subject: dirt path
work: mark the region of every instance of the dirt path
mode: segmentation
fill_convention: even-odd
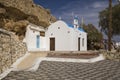
[[[24,70],[32,67],[34,64],[37,58],[38,59],[40,57],[44,57],[48,55],[45,53],[29,53],[29,55],[27,55],[24,59],[23,57],[22,61],[19,61],[21,62],[17,65],[16,66],[17,69],[20,70]]]
[[[79,53],[81,54],[75,53],[67,53],[67,54],[63,52],[64,53],[57,53],[57,52],[53,54],[50,53],[50,54],[47,52],[31,52],[27,53],[30,54],[24,57],[26,58],[23,58],[20,62],[19,60],[19,64],[16,65],[16,69],[21,70],[25,70],[30,68],[33,67],[33,66],[38,58],[43,57],[47,57],[45,56],[49,57],[62,58],[68,58],[81,59],[88,59],[93,58],[98,56],[98,54],[94,53],[85,53],[83,54]]]

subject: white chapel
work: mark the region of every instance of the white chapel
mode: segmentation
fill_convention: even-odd
[[[79,25],[78,17],[77,16],[75,17],[74,18],[73,24],[68,24],[65,22],[61,20],[56,21],[56,22],[51,24],[47,29],[42,28],[42,27],[31,24],[28,25],[27,28],[24,40],[25,44],[26,43],[28,51],[87,51],[87,34]]]

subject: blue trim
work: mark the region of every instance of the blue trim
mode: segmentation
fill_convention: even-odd
[[[70,24],[65,23],[69,26],[67,27],[74,28],[74,26]]]
[[[40,48],[40,36],[38,34],[36,37],[36,48]]]
[[[67,27],[74,28],[74,26],[70,24],[65,23],[69,26]],[[83,28],[78,28],[79,31],[84,32],[85,32]]]
[[[86,32],[82,29],[84,28],[78,28],[79,31],[84,32]]]

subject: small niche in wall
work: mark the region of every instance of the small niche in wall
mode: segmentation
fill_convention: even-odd
[[[31,6],[34,7],[34,5]]]
[[[70,31],[67,32],[70,33]]]
[[[48,30],[48,28],[45,28],[45,30]]]
[[[54,33],[51,33],[51,37],[53,34]]]
[[[45,32],[44,31],[40,31],[40,36],[46,37],[45,36]]]

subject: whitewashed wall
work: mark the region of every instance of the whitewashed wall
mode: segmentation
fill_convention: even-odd
[[[87,34],[83,32],[81,32],[82,36],[81,34],[80,44],[80,48],[81,46],[80,51],[86,51],[87,49]],[[83,43],[82,38],[83,40],[84,38],[84,46]]]
[[[29,25],[28,25],[25,38],[26,39],[26,43],[27,45],[28,51],[34,50],[36,47],[36,36],[39,35],[39,32],[36,31],[32,32],[34,31],[29,28],[31,26]]]
[[[55,38],[55,51],[78,51],[78,39],[80,36],[80,51],[86,51],[87,49],[87,34],[85,32],[81,32],[77,29],[68,27],[68,25],[63,21],[58,21],[50,25],[46,31],[45,32],[45,37],[44,37],[40,36],[40,31],[40,29],[38,29],[34,30],[29,27],[33,27],[35,26],[28,25],[26,33],[24,42],[26,42],[28,50],[29,51],[50,51],[50,38]],[[40,47],[38,49],[37,46],[37,35],[39,35],[40,37],[40,39],[39,43]],[[84,37],[84,46],[82,45],[83,41],[82,40]]]
[[[45,37],[41,37],[40,35],[40,32],[35,30],[30,29],[31,25],[29,25],[28,24],[27,29],[24,42],[26,42],[28,51],[45,51],[46,49],[46,38]],[[37,37],[36,39],[37,35],[39,35],[40,36],[39,43],[39,48],[37,48]]]
[[[61,21],[57,21],[57,22],[48,27],[48,31],[46,31],[46,37],[48,37],[47,45],[51,45],[50,44],[49,40],[50,42],[49,38],[54,37],[55,37],[55,50],[58,51],[70,51],[71,47],[71,34],[70,36],[71,32],[70,30],[72,29],[68,29],[70,28],[66,27],[67,25]],[[47,49],[48,51],[50,48],[50,46],[48,46]],[[57,28],[60,27],[60,29]],[[67,32],[70,31],[70,33]],[[52,34],[54,35],[51,35]]]
[[[40,36],[40,51],[46,51],[47,50],[46,47],[47,46],[46,41],[46,37],[44,37]]]
[[[68,26],[65,22],[61,21],[58,21],[49,26],[47,31],[46,32],[47,41],[46,42],[48,46],[47,45],[47,50],[50,50],[50,42],[49,38],[54,37],[55,39],[55,51],[78,51],[78,38],[80,37],[81,38],[80,43],[80,47],[81,49],[79,50],[84,51],[88,50],[87,49],[86,46],[87,48],[86,42],[87,44],[86,39],[87,41],[86,37],[86,33],[83,32],[79,33],[81,32],[77,29],[75,30],[72,28],[68,27]],[[82,38],[84,38],[84,46],[82,46]],[[57,28],[60,27],[60,29]],[[70,33],[68,33],[69,30]],[[51,35],[52,34],[54,35]],[[80,34],[82,35],[79,35]]]

